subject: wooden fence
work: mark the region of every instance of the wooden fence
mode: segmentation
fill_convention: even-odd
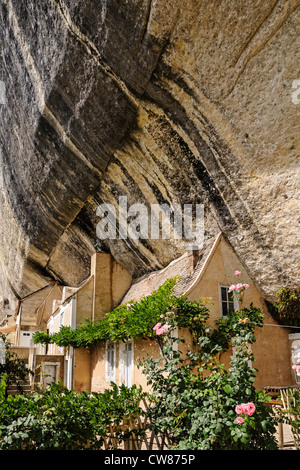
[[[122,423],[118,425],[109,425],[102,448],[106,450],[113,450],[117,449],[130,450],[168,450],[174,444],[172,440],[172,434],[166,433],[157,435],[149,428],[150,422],[149,416],[145,412],[145,416],[132,417],[128,419],[124,418]],[[281,422],[278,427],[278,433],[277,437],[279,442],[279,448],[290,447],[300,450],[300,434],[299,430]],[[280,387],[278,398],[270,402],[266,402],[266,406],[272,406],[275,411],[284,410],[288,418],[292,417],[289,412],[291,404],[295,404],[294,390],[289,388]],[[145,400],[142,407],[146,412],[148,409],[148,405]],[[288,430],[288,437],[290,436],[292,440],[286,440],[285,430]]]
[[[109,425],[107,431],[102,448],[105,450],[113,450],[117,449],[126,450],[167,450],[172,444],[172,437],[167,433],[155,434],[155,432],[149,428],[150,422],[149,416],[145,412],[145,415],[137,415],[136,417],[124,418],[121,424],[115,425],[116,424]],[[147,402],[144,400],[140,405],[147,413],[148,407]]]
[[[300,434],[298,429],[290,425],[286,419],[291,420],[299,421],[300,417],[292,414],[291,406],[295,407],[296,404],[295,393],[299,394],[299,386],[292,386],[286,387],[282,386],[278,387],[265,387],[266,393],[272,398],[270,402],[265,403],[266,406],[272,406],[275,413],[280,420],[278,427],[277,437],[278,439],[280,449],[285,448],[292,448],[300,451]]]
[[[280,392],[281,405],[286,414],[288,418],[293,420],[297,418],[298,420],[299,418],[300,417],[293,416],[291,413],[291,406],[292,408],[296,406],[295,393],[299,393],[299,388],[293,388],[295,389],[289,388],[291,389],[281,389]],[[290,428],[293,440],[294,447],[298,450],[300,449],[300,430],[292,425],[291,424]]]

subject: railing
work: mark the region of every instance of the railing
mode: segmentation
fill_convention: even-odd
[[[295,395],[295,391],[297,391],[297,388],[291,388],[289,389],[283,389],[280,391],[280,395],[282,406],[288,418],[294,420],[296,417],[299,421],[300,416],[294,416],[291,412],[291,408],[295,409],[296,405]],[[299,429],[298,429],[291,425],[290,427],[293,438],[295,448],[298,450],[300,449],[300,436]]]
[[[294,395],[296,391],[299,393],[299,386],[293,385],[286,387],[265,387],[265,389],[269,395],[273,398],[271,401],[266,403],[267,406],[272,406],[277,415],[281,420],[278,425],[278,434],[279,448],[282,449],[285,447],[292,447],[298,450],[300,449],[300,437],[299,430],[287,423],[289,422],[282,420],[284,415],[288,420],[293,419],[300,419],[300,416],[294,416],[291,412],[291,405],[295,406],[296,403]]]

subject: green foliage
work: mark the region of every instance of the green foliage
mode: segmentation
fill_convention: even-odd
[[[153,392],[153,403],[149,411],[153,430],[157,433],[168,433],[172,440],[174,449],[201,449],[208,450],[231,449],[247,449],[264,450],[277,449],[275,435],[277,422],[271,408],[264,405],[269,400],[266,394],[254,387],[256,370],[252,366],[253,357],[250,346],[255,342],[255,328],[263,326],[263,312],[252,305],[230,313],[226,318],[217,322],[216,328],[208,328],[209,310],[203,301],[195,302],[174,295],[175,280],[169,280],[159,289],[140,301],[120,306],[106,315],[104,319],[95,323],[87,321],[75,330],[63,326],[58,334],[50,335],[40,332],[34,335],[34,342],[54,342],[59,346],[88,347],[106,340],[125,341],[130,338],[156,338],[162,351],[162,357],[158,359],[147,357],[142,365]],[[7,412],[4,416],[6,423],[2,428],[2,438],[0,448],[18,448],[19,444],[29,448],[34,442],[34,448],[83,448],[87,445],[91,448],[99,448],[106,426],[112,422],[119,422],[126,413],[135,414],[143,390],[120,388],[112,384],[113,388],[100,396],[95,394],[88,398],[83,393],[80,400],[74,392],[64,391],[64,401],[44,393],[42,403],[38,394],[26,408],[19,407],[17,412]],[[185,356],[173,346],[177,341],[179,349],[183,339],[172,337],[171,333],[156,332],[153,328],[158,322],[168,327],[188,328],[193,336],[196,347]],[[236,405],[249,402],[255,403],[255,414],[236,415]],[[223,352],[233,345],[235,350],[228,371],[221,360]],[[21,429],[29,437],[18,436]],[[19,412],[25,408],[29,410],[30,414]],[[237,417],[244,419],[237,422]]]
[[[300,393],[299,389],[289,388],[287,394],[286,407],[277,409],[279,414],[281,422],[286,423],[291,426],[291,430],[293,434],[296,444],[298,451],[300,448]],[[281,397],[278,398],[281,400]]]
[[[294,290],[283,288],[276,292],[277,299],[275,303],[266,302],[269,310],[275,320],[279,323],[285,325],[296,326],[300,326],[300,290]]]
[[[199,350],[195,352],[189,351],[186,357],[178,350],[174,348],[173,342],[183,343],[183,338],[173,339],[168,333],[161,338],[163,358],[159,359],[146,358],[143,364],[144,372],[156,398],[155,403],[150,409],[153,429],[157,432],[167,432],[173,441],[173,447],[177,449],[203,450],[248,449],[277,449],[277,444],[274,437],[276,421],[271,409],[263,404],[269,399],[264,392],[256,390],[253,384],[256,370],[249,365],[249,361],[254,359],[249,346],[255,341],[254,326],[250,321],[239,321],[249,318],[250,310],[254,315],[253,307],[249,310],[245,308],[226,322],[227,336],[231,336],[235,346],[235,354],[231,359],[230,369],[226,370],[220,359],[223,345],[218,343],[217,339],[224,341],[224,337],[206,328],[198,339]],[[247,415],[243,416],[244,421],[240,424],[236,422],[237,415],[235,409],[237,404],[255,402],[256,410],[252,416]]]
[[[50,384],[46,390],[38,390],[32,395],[10,396],[6,398],[0,394],[0,450],[52,450],[59,449],[68,450],[99,449],[103,442],[103,438],[106,434],[106,425],[122,423],[123,417],[134,416],[138,414],[142,415],[143,411],[139,406],[139,402],[146,394],[139,388],[135,386],[129,389],[123,385],[119,387],[112,383],[111,388],[102,393],[93,393],[89,396],[87,392],[79,393],[64,388],[61,384]],[[129,436],[124,433],[120,432],[119,440]]]
[[[5,352],[6,360],[4,364],[0,364],[0,379],[4,376],[6,377],[6,387],[8,387],[15,384],[21,393],[23,391],[23,387],[26,383],[28,379],[28,374],[33,374],[33,372],[28,369],[25,360],[18,357],[16,353],[10,350],[11,345],[6,340],[5,335],[0,335],[5,343]]]
[[[33,342],[47,344],[54,343],[60,346],[71,346],[75,348],[82,348],[89,347],[102,341],[125,341],[131,338],[142,338],[146,339],[155,336],[153,326],[159,321],[160,317],[170,310],[175,311],[178,318],[178,325],[181,327],[188,327],[193,331],[197,331],[202,328],[203,321],[208,317],[209,311],[205,305],[200,302],[192,302],[182,297],[177,298],[174,294],[174,286],[177,279],[169,279],[156,291],[137,302],[133,302],[127,305],[120,305],[111,312],[106,314],[104,319],[94,323],[91,321],[87,320],[75,330],[68,326],[62,326],[59,332],[54,334],[50,335],[45,332],[36,332],[33,336]]]
[[[7,373],[3,373],[0,380],[0,400],[1,400],[6,397],[7,380]]]
[[[222,347],[223,350],[228,350],[231,345],[231,340],[233,336],[238,336],[240,331],[244,330],[246,324],[248,327],[248,332],[251,337],[251,341],[255,342],[254,327],[262,327],[263,323],[264,315],[262,310],[256,307],[251,303],[250,308],[244,308],[230,312],[227,317],[223,318],[216,322],[217,328],[212,331],[211,340],[217,344]]]

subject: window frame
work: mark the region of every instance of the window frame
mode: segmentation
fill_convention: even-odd
[[[229,301],[228,297],[229,291],[229,286],[225,284],[219,284],[219,306],[220,316],[221,320],[222,318],[226,319],[228,315],[224,315],[223,312],[223,303],[225,303],[225,302],[222,298],[222,288],[226,289],[226,291],[227,301],[226,299],[228,311],[229,311]],[[233,299],[233,309],[235,310],[239,309],[239,303],[238,299],[234,298]]]

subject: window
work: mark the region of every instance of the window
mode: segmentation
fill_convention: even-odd
[[[116,347],[115,343],[109,342],[110,343],[106,343],[106,381],[115,381],[115,367],[116,351]]]
[[[133,381],[133,358],[134,354],[133,347],[133,341],[129,341],[125,343],[120,343],[120,352],[119,350],[120,358],[120,382],[126,386],[131,388]]]
[[[220,286],[220,310],[221,317],[225,317],[227,316],[229,312],[233,311],[239,308],[238,300],[234,297],[232,292],[229,292],[229,286],[222,286],[224,285]]]
[[[33,333],[31,332],[29,332],[21,331],[20,334],[19,346],[22,347],[30,347],[31,342]]]
[[[5,343],[3,338],[0,338],[0,364],[4,365],[6,362],[6,352]]]
[[[60,363],[54,362],[42,362],[42,365],[41,384],[45,389],[48,383],[58,383],[60,375]]]

